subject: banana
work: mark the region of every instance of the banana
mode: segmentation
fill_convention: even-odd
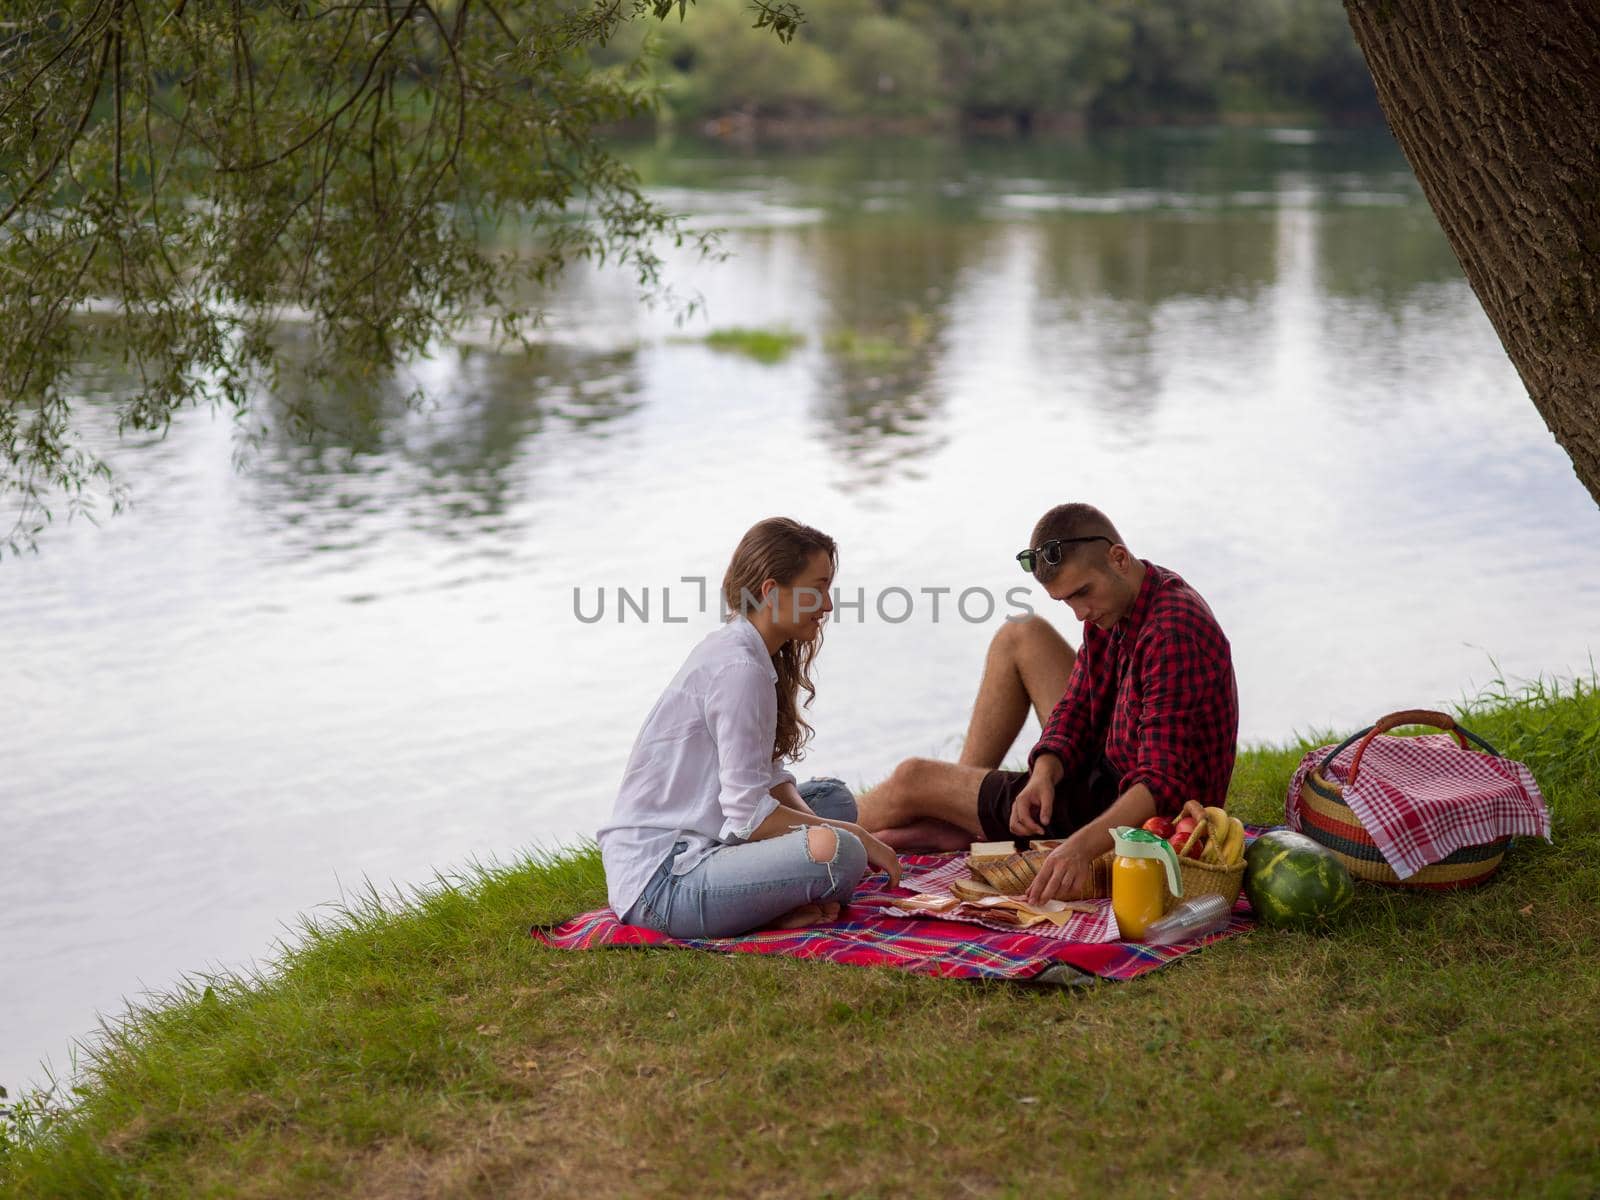
[[[1226,863],[1224,852],[1230,832],[1230,819],[1221,808],[1209,806],[1204,809],[1209,832],[1207,844],[1203,857],[1203,861],[1214,864]]]
[[[1225,843],[1222,856],[1222,866],[1235,866],[1242,860],[1244,839],[1244,831],[1242,823],[1236,818],[1229,817],[1229,830]]]

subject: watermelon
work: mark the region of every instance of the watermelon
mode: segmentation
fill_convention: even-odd
[[[1287,830],[1272,830],[1258,837],[1246,852],[1243,887],[1258,918],[1268,926],[1305,927],[1325,924],[1349,904],[1354,894],[1354,885],[1348,870],[1330,850],[1305,835]]]

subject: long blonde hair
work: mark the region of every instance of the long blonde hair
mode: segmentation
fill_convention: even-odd
[[[742,537],[734,552],[722,581],[723,602],[729,614],[746,615],[760,604],[761,586],[768,578],[788,587],[797,581],[815,552],[825,551],[834,570],[837,566],[837,546],[833,539],[819,531],[789,518],[775,517],[760,521]],[[800,712],[813,701],[816,689],[809,675],[812,662],[822,645],[821,630],[813,640],[786,642],[771,659],[778,676],[775,686],[778,714],[773,760],[797,758],[814,731]]]

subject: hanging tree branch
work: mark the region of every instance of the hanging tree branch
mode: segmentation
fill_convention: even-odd
[[[684,235],[641,192],[636,176],[601,144],[605,126],[648,112],[654,99],[629,69],[594,67],[588,55],[631,20],[687,15],[691,0],[605,0],[568,7],[539,0],[382,0],[354,3],[271,0],[195,6],[184,0],[12,0],[8,12],[21,31],[0,46],[0,172],[0,274],[13,283],[0,290],[0,502],[17,514],[0,552],[30,545],[57,501],[86,508],[111,472],[85,441],[73,392],[75,372],[88,361],[127,363],[117,426],[162,432],[183,405],[215,403],[245,414],[264,396],[260,385],[288,368],[318,376],[349,365],[380,372],[447,336],[475,310],[515,336],[525,316],[514,301],[520,279],[547,281],[575,256],[629,262],[647,287],[659,278],[653,238]],[[492,253],[479,230],[509,219],[531,227],[540,251],[511,258]],[[794,4],[750,0],[754,23],[788,41],[803,19]],[[275,334],[288,314],[309,321],[314,335],[289,359]],[[573,221],[568,207],[582,199],[593,219]]]

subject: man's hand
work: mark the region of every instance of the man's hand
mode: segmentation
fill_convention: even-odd
[[[1054,792],[1062,772],[1061,761],[1050,754],[1042,754],[1036,760],[1028,781],[1014,800],[1009,819],[1010,830],[1015,837],[1043,836],[1053,814]]]
[[[1027,892],[1026,899],[1036,905],[1060,896],[1075,898],[1083,896],[1089,891],[1093,876],[1093,859],[1083,851],[1081,842],[1075,836],[1050,851]]]

